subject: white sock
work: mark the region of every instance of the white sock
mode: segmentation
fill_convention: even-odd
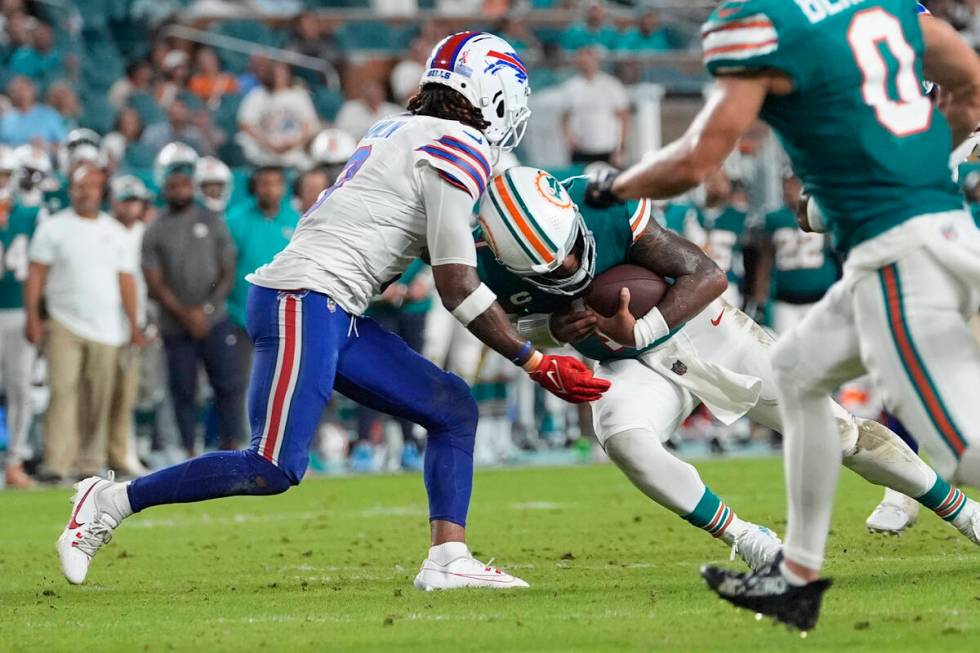
[[[785,561],[780,562],[779,569],[780,572],[790,585],[799,587],[808,584],[806,580],[788,568]]]
[[[823,562],[841,461],[841,448],[839,431],[832,412],[832,403],[824,393],[800,388],[791,376],[777,372],[776,384],[779,394],[784,440],[784,466],[787,490],[788,516],[784,552],[787,557],[806,567],[819,570]]]
[[[471,557],[470,552],[465,542],[448,542],[430,547],[428,558],[437,564],[445,566],[454,560],[463,557]]]
[[[97,501],[99,510],[108,514],[118,523],[127,517],[133,514],[129,499],[127,490],[129,483],[113,483],[99,492]]]

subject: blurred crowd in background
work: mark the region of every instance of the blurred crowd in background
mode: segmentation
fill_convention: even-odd
[[[245,331],[246,275],[284,248],[302,215],[335,180],[361,137],[376,120],[400,111],[417,88],[428,52],[441,37],[462,29],[488,29],[507,39],[529,66],[533,92],[528,144],[497,165],[538,164],[560,177],[580,173],[591,165],[628,165],[652,115],[658,135],[675,136],[699,105],[707,80],[700,64],[697,28],[714,3],[640,3],[480,0],[1,0],[0,10],[0,260],[0,386],[3,398],[0,436],[6,486],[69,482],[111,468],[128,477],[212,448],[238,448],[249,440],[245,406],[252,345]],[[799,189],[769,132],[760,124],[722,171],[694,193],[661,206],[660,220],[705,248],[730,277],[728,299],[777,332],[835,281],[840,269],[822,236],[801,237],[789,207]],[[589,416],[541,392],[511,365],[487,351],[440,306],[427,268],[420,260],[376,299],[369,314],[418,350],[469,381],[482,411],[476,450],[477,465],[501,464],[559,453],[565,458],[592,458]],[[412,424],[400,424],[339,397],[324,416],[310,468],[320,472],[419,469],[425,433]],[[779,442],[746,422],[724,430],[706,413],[696,413],[678,434],[675,446],[693,441],[718,454],[755,442]],[[926,3],[980,46],[979,0]],[[967,198],[980,215],[980,170],[968,162],[959,175]],[[874,401],[859,384],[844,393],[853,410],[875,413]],[[638,114],[635,88],[657,86],[656,112]]]

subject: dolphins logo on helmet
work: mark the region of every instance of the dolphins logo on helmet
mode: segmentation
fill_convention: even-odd
[[[501,265],[543,291],[553,294],[574,296],[583,292],[593,278],[596,263],[594,237],[567,191],[558,180],[546,172],[532,167],[521,166],[508,169],[491,181],[481,202],[478,219],[486,241]],[[578,254],[578,267],[573,271],[561,269],[569,255]]]

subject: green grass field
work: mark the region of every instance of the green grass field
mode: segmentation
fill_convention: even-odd
[[[70,491],[0,492],[0,615],[0,651],[268,651],[291,650],[616,651],[620,650],[719,651],[977,651],[980,634],[980,551],[932,514],[922,514],[919,524],[902,538],[873,537],[865,532],[862,522],[881,494],[847,471],[843,473],[830,548],[828,573],[837,581],[825,600],[822,621],[807,640],[720,602],[706,590],[696,573],[701,562],[727,560],[727,548],[641,496],[611,466],[493,471],[477,473],[469,534],[473,551],[530,581],[531,590],[421,593],[410,584],[427,548],[426,504],[420,477],[408,475],[311,480],[279,497],[229,499],[209,503],[153,509],[126,522],[94,562],[86,586],[70,587],[60,575],[53,544],[68,515]],[[783,530],[784,512],[781,466],[777,459],[708,462],[699,465],[707,482],[744,517]]]

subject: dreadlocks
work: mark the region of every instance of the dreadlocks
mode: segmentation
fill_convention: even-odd
[[[461,94],[457,91],[441,84],[426,84],[408,101],[407,110],[414,115],[422,115],[457,121],[463,124],[482,131],[490,125],[489,121],[484,120],[479,109],[475,107]]]

